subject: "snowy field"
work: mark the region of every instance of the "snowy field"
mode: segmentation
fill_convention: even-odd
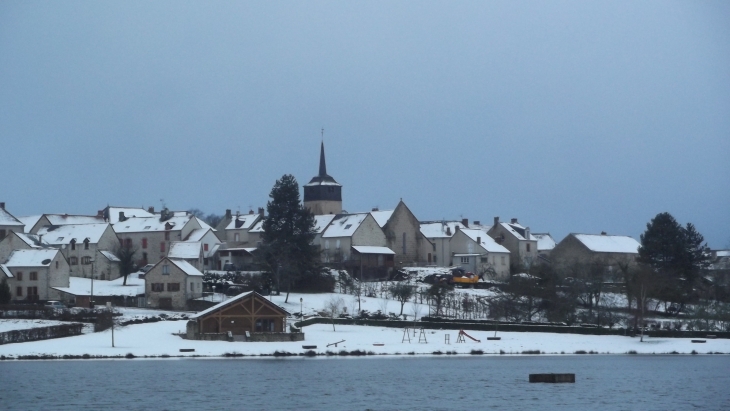
[[[541,333],[499,332],[500,341],[487,341],[494,332],[468,331],[479,342],[466,338],[464,343],[457,343],[458,330],[425,329],[423,335],[419,329],[409,331],[410,342],[404,338],[404,329],[362,326],[346,326],[326,324],[311,325],[304,328],[305,341],[266,343],[209,341],[192,341],[183,339],[175,334],[185,332],[186,320],[174,320],[116,327],[114,333],[115,348],[111,346],[112,336],[111,330],[64,338],[0,346],[0,355],[16,357],[23,355],[64,355],[123,356],[130,353],[136,356],[221,356],[226,354],[267,355],[276,352],[304,353],[303,345],[317,345],[315,351],[319,353],[360,350],[377,354],[408,354],[427,355],[437,351],[470,354],[472,350],[480,350],[487,354],[521,354],[525,351],[539,351],[543,354],[573,354],[577,351],[617,354],[623,354],[634,351],[641,354],[690,353],[694,350],[701,354],[712,352],[730,353],[730,339],[709,339],[703,344],[692,343],[690,339],[648,338],[643,342],[631,337]],[[292,293],[285,304],[285,295],[267,297],[291,313],[298,313],[301,306],[306,317],[317,315],[331,299],[342,299],[342,307],[353,313],[358,307],[357,297],[335,293],[311,294]],[[133,308],[116,308],[122,315],[117,322],[165,315],[172,320],[189,313]],[[369,311],[400,312],[400,305],[397,301],[374,297],[362,297],[360,301],[361,308]],[[4,331],[59,324],[55,321],[0,319],[0,330]],[[428,305],[407,302],[403,311],[410,319],[428,314]],[[488,294],[489,290],[463,290],[471,294]],[[181,353],[179,349],[195,349],[194,353]],[[223,301],[226,297],[220,294],[213,297]],[[341,341],[336,347],[326,345]],[[297,320],[289,318],[290,324]]]

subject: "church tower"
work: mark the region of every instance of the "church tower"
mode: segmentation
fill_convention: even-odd
[[[326,167],[324,147],[324,143],[322,141],[321,146],[319,170],[319,174],[311,179],[309,183],[304,186],[304,206],[310,210],[314,215],[337,214],[342,213],[342,186],[327,174]]]

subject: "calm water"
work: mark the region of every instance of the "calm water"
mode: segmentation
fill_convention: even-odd
[[[265,410],[541,410],[730,410],[730,356],[607,356],[587,355],[583,356],[531,356],[501,357],[489,356],[404,358],[400,357],[334,358],[142,360],[76,361],[0,361],[0,408],[7,410],[222,410],[232,409]],[[576,374],[576,384],[529,384],[528,373],[567,372]]]

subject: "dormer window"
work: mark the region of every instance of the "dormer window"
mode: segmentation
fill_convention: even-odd
[[[75,250],[76,248],[76,241],[77,240],[73,239],[70,241],[71,249],[71,250]]]
[[[349,224],[345,226],[345,229],[348,229],[352,227],[352,224]]]
[[[144,229],[146,230],[148,230],[152,227],[150,226],[145,226]]]
[[[84,240],[84,249],[87,250],[89,249],[89,244],[90,242],[88,238]]]
[[[59,242],[63,241],[64,237],[60,237],[55,241]]]

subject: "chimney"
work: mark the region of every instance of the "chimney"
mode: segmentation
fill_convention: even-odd
[[[3,209],[4,211],[5,207],[5,202],[0,202],[0,209]]]
[[[375,207],[371,209],[373,210],[371,211],[375,212],[379,211],[379,208],[377,207]]]
[[[150,214],[154,214],[155,211],[154,206],[150,206],[149,208],[148,206],[148,211]]]
[[[478,236],[476,240],[477,242],[477,244],[481,245],[481,237]]]
[[[494,217],[494,225],[495,227],[499,225],[499,217],[497,216],[498,217]]]
[[[119,222],[122,222],[126,220],[126,218],[123,211],[120,211],[119,214]]]
[[[225,216],[226,219],[230,219],[232,218],[231,211],[230,209],[226,209]]]
[[[511,224],[518,224],[518,219],[516,218],[512,218],[511,220]]]
[[[473,223],[475,226],[479,226],[480,225],[480,221],[475,221],[477,220],[473,221]]]
[[[526,240],[530,240],[530,229],[531,228],[527,227],[525,229],[525,236]]]
[[[602,235],[604,236],[608,234],[604,231],[602,231],[601,234]]]
[[[452,235],[451,232],[450,226],[447,226],[446,229],[446,234],[447,236],[451,236]]]
[[[254,213],[252,209],[249,210],[249,215],[253,215]]]
[[[461,220],[462,225],[463,225],[468,228],[468,219],[465,218]]]
[[[265,215],[265,211],[263,207],[259,207],[258,209],[258,213],[263,219]]]
[[[97,213],[97,218],[103,218],[103,210],[98,210]]]

